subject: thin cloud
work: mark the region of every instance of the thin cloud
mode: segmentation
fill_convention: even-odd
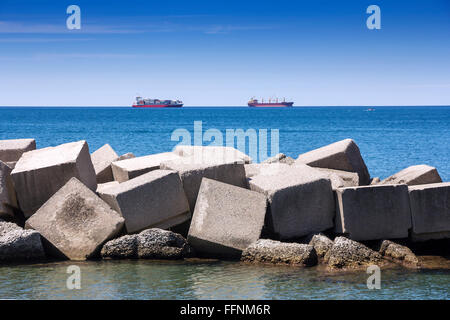
[[[38,54],[15,56],[0,56],[0,61],[42,61],[49,60],[53,61],[58,59],[62,59],[66,60],[71,59],[111,59],[141,59],[158,58],[165,57],[168,55],[148,54],[137,54],[115,53],[36,53]]]
[[[265,30],[269,30],[275,28],[271,26],[249,26],[227,25],[215,25],[217,26],[213,26],[205,27],[201,29],[204,33],[209,34],[226,34],[238,31],[244,31]]]
[[[0,38],[0,43],[41,43],[62,42],[83,41],[92,41],[96,39],[90,38]]]
[[[403,86],[406,88],[450,88],[450,82],[449,84],[445,84],[445,83],[443,84],[423,84],[409,85]]]
[[[53,59],[57,58],[70,59],[126,59],[147,58],[151,58],[160,57],[163,55],[139,54],[105,53],[54,53],[42,53],[40,54],[35,54],[32,56],[36,59]]]
[[[33,24],[4,21],[0,21],[0,34],[89,34],[123,34],[156,33],[183,32],[199,32],[207,34],[224,34],[241,31],[264,30],[273,29],[273,26],[261,25],[195,25],[187,23],[183,24],[168,22],[163,22],[156,24],[148,24],[142,23],[133,25],[117,23],[116,25],[98,24],[81,24],[81,29],[77,30],[67,30],[65,23],[57,24]]]
[[[60,34],[64,33],[79,34],[116,34],[139,33],[145,32],[144,30],[131,28],[124,26],[96,25],[82,24],[81,29],[77,30],[76,29],[72,30],[67,29],[65,23],[57,24],[29,24],[13,22],[0,21],[0,33],[7,34]]]

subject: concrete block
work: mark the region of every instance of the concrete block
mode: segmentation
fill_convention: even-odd
[[[300,155],[299,156],[296,161],[302,163],[315,167],[326,168],[358,173],[360,185],[368,185],[370,182],[370,175],[362,157],[359,149],[355,142],[351,139],[346,139],[334,143],[308,152]]]
[[[426,165],[415,165],[402,170],[395,174],[381,181],[379,184],[405,184],[409,186],[416,185],[425,184],[438,183],[442,182],[441,178],[437,172],[436,168]]]
[[[330,180],[317,170],[304,165],[302,166],[297,164],[288,170],[281,170],[272,172],[266,171],[254,176],[250,178],[250,189],[262,193],[267,197],[270,207],[270,220],[272,224],[271,228],[275,235],[283,240],[297,238],[313,233],[319,232],[333,227],[333,221],[335,213],[335,204]]]
[[[120,183],[116,181],[112,181],[110,182],[102,183],[97,185],[96,193],[100,193],[109,188],[113,186],[118,186]]]
[[[177,161],[169,161],[161,163],[161,169],[177,171],[183,184],[183,188],[186,194],[189,204],[191,212],[193,212],[202,180],[202,178],[207,178],[243,188],[248,188],[248,183],[245,174],[244,164],[232,162],[225,163],[184,163],[186,162],[175,160]]]
[[[17,208],[18,207],[15,190],[12,181],[10,174],[12,169],[0,160],[0,216],[6,216],[10,217],[13,216],[13,207]]]
[[[217,146],[199,146],[183,145],[179,145],[175,147],[173,152],[178,155],[182,157],[193,157],[197,159],[197,163],[206,162],[201,159],[211,158],[211,157],[220,159],[220,162],[228,162],[232,161],[247,164],[252,162],[252,160],[249,156],[242,152],[236,149],[231,147]]]
[[[196,252],[203,255],[219,257],[239,257],[242,251],[252,243],[259,239],[263,230],[267,206],[267,202],[265,196],[259,193],[206,178],[203,178],[188,235],[188,242],[194,248]]]
[[[118,160],[119,157],[109,144],[106,144],[91,154],[91,159],[93,164],[97,179],[97,183],[104,183],[109,182],[114,180],[111,167],[111,163]]]
[[[170,152],[165,152],[167,153],[162,153],[139,157],[132,158],[113,162],[112,164],[112,168],[114,179],[119,182],[123,182],[129,180],[146,173],[160,168],[161,163],[165,161],[175,160],[179,159],[179,156]]]
[[[319,168],[314,168],[304,164],[296,162],[290,167],[299,167],[311,172],[315,172],[316,175],[330,180],[332,188],[332,190],[336,190],[338,188],[349,186],[353,184],[355,180],[354,178],[356,175],[356,181],[360,180],[359,179],[357,174],[352,172],[344,172],[348,174],[347,176],[341,174],[337,174],[345,171]],[[347,179],[348,180],[344,180],[344,178]],[[348,175],[352,175],[351,177]]]
[[[284,170],[286,170],[290,168],[289,164],[275,162],[277,163],[257,163],[245,164],[244,166],[247,179],[248,178],[250,178],[254,176],[259,174],[270,175],[275,175]]]
[[[13,162],[18,161],[24,152],[30,151],[36,149],[36,143],[34,139],[15,139],[13,140],[0,140],[0,160],[4,162]]]
[[[43,205],[51,196],[68,182],[74,176],[92,190],[95,191],[97,186],[94,168],[92,164],[88,146],[85,140],[64,144],[54,147],[50,147],[31,151],[24,153],[17,163],[11,174],[17,194],[18,201],[21,209],[24,213],[25,217],[29,217]]]
[[[176,172],[168,170],[159,170],[159,169],[147,173],[104,190],[99,193],[101,197],[105,201],[125,218],[125,226],[128,233],[135,233],[148,228],[157,228],[166,229],[180,224],[189,219],[191,216],[187,199],[182,186],[181,180]]]
[[[326,174],[329,179],[333,181],[336,181],[336,185],[332,187],[334,188],[349,187],[359,186],[359,178],[358,174],[354,172],[350,172],[339,170],[330,169],[322,168],[315,168],[318,170]]]
[[[368,186],[341,188],[336,190],[336,207],[335,231],[344,234],[348,234],[348,237],[353,240],[377,240],[399,238],[404,238],[408,237],[408,231],[411,227],[411,218],[408,194],[408,189],[406,185],[377,185],[373,186]]]
[[[36,230],[55,248],[62,254],[69,259],[74,260],[83,260],[95,256],[99,251],[104,243],[119,233],[124,223],[124,219],[108,205],[76,178],[72,178],[59,190],[30,218],[25,223],[26,228]]]
[[[450,238],[450,182],[438,183],[412,186],[408,187],[412,219],[412,240],[421,241],[436,239]]]

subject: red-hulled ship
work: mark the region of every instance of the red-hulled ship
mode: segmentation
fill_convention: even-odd
[[[133,108],[163,108],[170,107],[174,108],[183,106],[183,102],[179,100],[171,100],[149,99],[144,99],[141,97],[136,97],[136,101],[137,102],[132,105]]]
[[[264,102],[264,100],[263,98],[261,103],[257,99],[253,98],[248,102],[248,106],[251,107],[292,107],[294,103],[295,102],[286,102],[284,98],[283,101],[279,102],[277,97],[273,102],[272,99],[269,99],[269,102]]]

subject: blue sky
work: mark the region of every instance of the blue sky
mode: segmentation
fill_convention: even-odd
[[[190,106],[245,105],[250,97],[285,97],[299,106],[346,105],[450,105],[450,0],[410,1],[233,1],[177,1],[93,1],[0,0],[0,105],[91,106],[129,106],[137,93],[146,97],[180,99]],[[81,30],[67,30],[66,25],[66,7],[76,3],[81,9]],[[366,7],[376,3],[381,9],[381,30],[369,30],[366,26]]]

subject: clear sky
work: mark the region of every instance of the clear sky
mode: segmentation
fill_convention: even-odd
[[[0,105],[77,106],[129,106],[137,94],[150,98],[181,99],[189,106],[243,106],[252,97],[285,97],[299,106],[345,105],[450,105],[450,0],[406,1],[348,1],[273,1],[159,0],[97,1],[93,0],[47,1],[0,0]],[[381,9],[381,30],[370,30],[366,27],[367,7],[376,3]],[[67,30],[67,6],[75,4],[81,8],[81,30]]]

